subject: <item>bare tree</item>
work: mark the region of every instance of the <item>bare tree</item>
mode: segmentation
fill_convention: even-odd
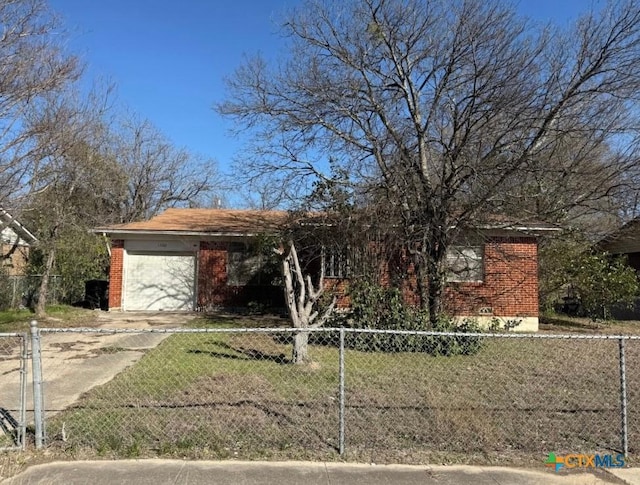
[[[259,210],[273,210],[277,209],[290,200],[291,194],[287,187],[268,177],[257,178],[247,181],[243,177],[238,177],[233,169],[232,173],[227,176],[229,180],[227,184],[228,187],[237,187],[238,191],[244,197],[243,204],[249,208]]]
[[[218,181],[215,163],[211,160],[198,157],[184,149],[179,149],[148,121],[130,117],[118,129],[113,145],[113,155],[127,175],[126,190],[121,199],[121,222],[128,222],[152,217],[167,207],[180,206],[193,206],[206,205],[217,187],[214,186]]]
[[[327,178],[327,158],[345,173],[356,187],[372,189],[390,216],[414,267],[420,300],[434,322],[442,308],[446,250],[461,232],[486,221],[487,214],[504,213],[524,219],[542,215],[559,219],[594,207],[625,187],[624,173],[637,170],[640,76],[640,3],[626,0],[610,1],[602,11],[588,13],[565,31],[551,25],[543,29],[518,16],[510,4],[494,0],[479,2],[460,0],[355,0],[307,2],[288,17],[282,28],[290,41],[287,58],[272,68],[260,56],[247,60],[228,81],[229,97],[216,108],[254,136],[243,169],[252,176],[278,177],[282,185],[314,175]],[[552,204],[542,203],[550,190],[571,190],[569,197],[557,197]]]
[[[303,271],[294,242],[290,239],[284,246],[276,251],[281,257],[285,294],[285,301],[293,327],[302,330],[295,334],[292,359],[295,364],[300,364],[308,362],[308,345],[309,333],[303,330],[321,327],[328,319],[334,310],[337,300],[335,296],[327,307],[322,310],[318,308],[318,303],[324,292],[324,267],[322,266],[317,287],[313,284],[311,276]]]
[[[67,92],[52,94],[30,112],[24,123],[35,135],[31,152],[32,165],[28,206],[24,212],[25,216],[38,230],[39,239],[38,248],[43,257],[42,276],[35,310],[39,317],[44,316],[49,292],[49,280],[53,272],[60,243],[71,230],[78,228],[84,233],[91,227],[104,222],[118,207],[113,198],[125,177],[119,166],[105,154],[108,127],[103,124],[107,95],[83,97],[71,87]]]
[[[56,18],[49,10],[43,0],[0,0],[0,202],[6,202],[7,198],[23,193],[30,175],[34,133],[30,131],[24,122],[25,111],[32,109],[33,105],[42,101],[42,97],[62,89],[70,82],[77,78],[80,71],[77,59],[65,53],[62,47],[64,38],[60,29],[60,25]]]
[[[85,238],[73,235],[87,233],[91,228],[102,225],[142,219],[153,216],[166,207],[182,204],[194,205],[207,195],[213,180],[214,168],[209,160],[198,165],[194,156],[184,150],[176,149],[165,137],[146,121],[127,125],[116,125],[113,121],[110,89],[85,97],[71,86],[66,92],[53,94],[37,105],[28,113],[25,123],[34,135],[29,176],[29,210],[25,215],[39,233],[39,252],[44,258],[39,268],[42,278],[36,312],[40,316],[45,314],[49,277],[57,267],[56,258],[69,252],[61,246],[75,240],[93,247]],[[98,271],[102,263],[98,260],[77,270]]]

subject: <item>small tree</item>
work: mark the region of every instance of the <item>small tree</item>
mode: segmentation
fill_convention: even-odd
[[[623,258],[612,259],[607,253],[593,253],[583,255],[570,272],[571,285],[580,300],[583,311],[592,318],[602,318],[606,319],[609,317],[608,310],[612,305],[619,303],[631,305],[639,293],[640,288],[635,270],[627,265]]]
[[[606,318],[608,308],[615,304],[631,304],[640,294],[640,285],[634,269],[628,266],[623,258],[615,258],[605,252],[594,250],[589,242],[576,234],[570,234],[560,239],[545,242],[540,251],[540,296],[541,308],[549,310],[570,290],[579,301],[583,313],[593,318]]]
[[[322,264],[317,288],[313,283],[311,276],[303,273],[294,242],[290,240],[281,248],[276,250],[282,260],[282,270],[284,282],[285,301],[293,327],[303,330],[295,334],[292,361],[296,364],[308,363],[308,345],[309,333],[305,329],[322,327],[331,315],[335,307],[337,300],[335,295],[326,309],[320,311],[318,307],[320,299],[324,292],[324,266]]]

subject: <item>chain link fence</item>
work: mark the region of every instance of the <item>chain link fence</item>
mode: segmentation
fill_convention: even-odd
[[[27,345],[26,334],[16,333],[0,333],[0,375],[2,375],[2,392],[0,396],[0,451],[24,449],[26,432],[26,400],[27,378]]]
[[[37,302],[39,289],[42,279],[42,275],[8,275],[0,273],[0,308],[8,308],[31,307]],[[49,304],[57,304],[59,301],[60,289],[62,282],[61,276],[52,274],[49,278],[49,293],[47,299]]]
[[[404,332],[345,329],[308,330],[308,363],[291,364],[294,329],[165,329],[135,330],[41,329],[43,387],[47,445],[90,450],[105,456],[129,457],[153,455],[224,458],[332,459],[340,457],[356,461],[422,463],[459,455],[466,460],[511,461],[526,457],[540,458],[548,453],[636,453],[640,448],[640,343],[636,337]]]

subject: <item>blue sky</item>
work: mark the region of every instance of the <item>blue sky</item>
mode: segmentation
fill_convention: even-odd
[[[87,64],[87,79],[107,79],[116,83],[119,99],[142,117],[148,118],[176,144],[217,160],[222,170],[227,167],[243,141],[230,138],[227,121],[221,119],[212,109],[213,104],[224,97],[224,77],[230,75],[241,62],[243,54],[260,52],[269,57],[279,55],[283,44],[277,34],[277,20],[285,10],[300,0],[49,0],[50,5],[62,17],[69,34],[70,49],[80,55]],[[522,13],[540,21],[553,20],[562,24],[591,5],[602,6],[602,0],[521,0],[519,8]]]

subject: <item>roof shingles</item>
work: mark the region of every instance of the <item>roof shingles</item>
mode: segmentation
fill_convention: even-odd
[[[288,217],[287,212],[281,211],[240,210],[218,209],[193,209],[171,208],[149,220],[98,228],[95,232],[119,233],[173,232],[178,233],[215,234],[253,234],[277,229],[285,223]]]

